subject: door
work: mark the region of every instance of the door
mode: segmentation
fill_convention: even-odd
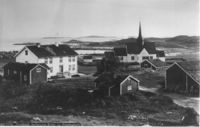
[[[60,65],[59,68],[59,72],[62,73],[63,73],[63,65]]]

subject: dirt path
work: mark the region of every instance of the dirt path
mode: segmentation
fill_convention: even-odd
[[[172,93],[163,93],[161,94],[169,97],[173,99],[173,102],[179,105],[184,107],[188,107],[193,108],[199,115],[199,106],[200,98],[196,97],[197,98],[192,97],[188,97],[183,95]],[[147,88],[143,86],[141,86],[140,85],[139,90],[146,91],[158,94],[158,88]]]

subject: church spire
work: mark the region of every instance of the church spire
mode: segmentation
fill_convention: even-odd
[[[139,34],[137,40],[138,44],[142,46],[144,45],[144,42],[142,36],[141,23],[140,21],[139,23]]]

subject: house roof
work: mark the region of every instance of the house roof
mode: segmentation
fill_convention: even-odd
[[[144,42],[144,45],[142,46],[137,43],[137,42],[133,42],[131,43],[127,43],[127,50],[128,54],[138,54],[145,48],[149,54],[156,54],[156,50],[155,45],[153,42]]]
[[[114,50],[115,56],[127,56],[127,49],[124,47],[115,47]]]
[[[28,64],[24,63],[12,62],[7,63],[4,67],[5,68],[9,68],[15,70],[23,71],[24,72],[28,72],[32,69],[38,65],[39,65],[47,69],[49,69],[49,67],[45,64],[32,64],[26,63]]]
[[[77,55],[77,53],[67,45],[61,44],[63,45],[57,45],[59,46],[53,45],[45,45],[38,46],[36,45],[28,46],[26,47],[34,53],[34,54],[40,58],[43,57],[47,57],[62,56],[70,56]]]
[[[198,61],[185,61],[183,62],[177,62],[177,64],[181,66],[187,73],[197,81],[200,82],[200,62]]]
[[[161,50],[156,50],[156,53],[157,57],[165,57],[165,52]]]
[[[162,67],[167,66],[167,64],[159,59],[152,59],[148,60],[145,60],[142,62],[146,61],[152,64],[156,67]]]

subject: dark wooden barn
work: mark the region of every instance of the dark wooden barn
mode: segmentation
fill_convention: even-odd
[[[168,67],[168,65],[164,62],[159,59],[153,59],[151,60],[145,60],[140,64],[141,66],[141,68],[149,68],[153,70],[155,70],[164,69]]]
[[[4,75],[5,79],[9,80],[13,80],[17,82],[15,83],[26,85],[33,84],[39,82],[46,82],[47,80],[47,70],[49,69],[47,65],[43,64],[29,64],[13,62],[10,62],[4,66]]]
[[[167,69],[166,72],[165,89],[168,89],[166,90],[182,93],[186,93],[190,95],[192,95],[199,96],[200,74],[200,69],[199,62],[197,61],[186,61],[184,62],[180,62],[176,63],[176,62]]]
[[[97,89],[101,87],[102,86],[104,86],[104,89],[100,89],[98,90],[103,90],[103,93],[107,96],[114,96],[128,94],[134,94],[137,90],[138,92],[139,86],[140,81],[132,76],[130,75],[119,75],[117,76],[112,77],[106,76],[103,78],[101,76],[95,80]]]

